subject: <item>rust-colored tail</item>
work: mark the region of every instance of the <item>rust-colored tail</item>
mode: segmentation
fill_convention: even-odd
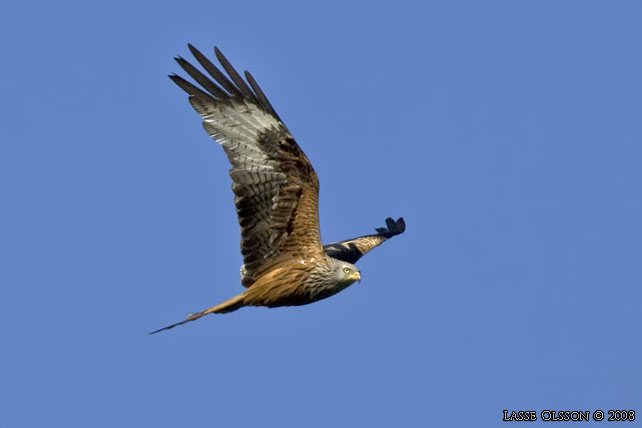
[[[159,329],[152,332],[149,334],[154,334],[164,330],[168,330],[191,321],[193,321],[203,316],[213,313],[226,313],[234,311],[246,305],[243,300],[244,300],[245,292],[244,292],[226,301],[198,313],[189,314],[185,320]]]

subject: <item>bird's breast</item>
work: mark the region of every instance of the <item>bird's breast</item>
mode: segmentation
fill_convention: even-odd
[[[317,260],[313,257],[299,259],[284,266],[278,266],[260,277],[246,292],[245,305],[274,307],[283,306],[295,306],[309,304],[329,297],[346,288],[350,283],[341,283],[333,279],[334,277],[322,260]]]

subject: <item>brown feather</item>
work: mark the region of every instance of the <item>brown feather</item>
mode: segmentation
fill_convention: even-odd
[[[244,301],[245,295],[242,293],[234,297],[213,307],[209,308],[198,313],[190,314],[188,316],[185,320],[173,324],[153,331],[149,334],[154,334],[162,331],[171,329],[175,327],[195,320],[212,313],[226,313],[234,311],[244,306],[245,306]]]
[[[283,261],[270,266],[245,293],[245,306],[264,306],[271,307],[303,305],[314,301],[309,289],[305,285],[309,278],[317,260],[314,258],[290,258],[282,257]]]
[[[336,272],[350,273],[350,268],[327,256],[321,241],[318,211],[319,180],[309,160],[278,116],[262,90],[248,71],[244,73],[249,85],[216,47],[215,54],[229,79],[197,49],[188,45],[198,62],[215,81],[181,57],[175,58],[179,64],[203,89],[173,74],[169,77],[188,94],[191,105],[203,119],[203,127],[223,148],[231,164],[230,174],[236,209],[241,230],[241,251],[244,261],[241,271],[243,285],[249,287],[246,291],[222,303],[195,314],[190,314],[185,320],[152,332],[156,333],[197,319],[208,314],[232,312],[244,306],[266,306],[270,307],[307,304],[334,294],[360,278],[358,269],[355,276],[339,277]],[[331,249],[347,257],[360,256],[389,238],[381,234],[334,244]],[[396,224],[389,218],[388,227]]]
[[[224,69],[230,73],[230,78],[239,87],[229,97],[222,99],[204,96],[183,80],[173,79],[192,95],[190,101],[195,110],[203,117],[205,130],[222,145],[232,165],[230,172],[241,233],[241,250],[244,260],[241,283],[248,288],[258,279],[258,272],[265,272],[264,265],[283,254],[298,254],[319,258],[324,256],[319,228],[318,209],[319,181],[311,163],[282,122],[275,115],[264,94],[249,96],[250,86],[241,87],[238,82],[240,75],[231,73],[231,64],[222,60]],[[211,93],[217,94],[216,84],[182,58],[179,63]]]

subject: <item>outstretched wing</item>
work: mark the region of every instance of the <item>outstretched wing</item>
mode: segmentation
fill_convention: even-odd
[[[279,256],[323,256],[318,219],[318,178],[308,159],[283,123],[250,73],[245,71],[246,83],[216,47],[215,54],[228,77],[192,45],[188,45],[191,52],[209,76],[203,73],[180,56],[174,59],[202,88],[196,86],[177,75],[168,76],[189,95],[190,103],[203,119],[203,127],[224,149],[231,164],[230,175],[233,181],[232,187],[241,233],[241,250],[244,261],[241,271],[243,285],[248,287],[253,284],[262,267]]]
[[[343,241],[334,243],[324,246],[324,250],[328,256],[354,264],[358,260],[368,252],[380,245],[388,239],[405,231],[405,222],[403,218],[399,218],[396,222],[390,217],[386,219],[386,228],[376,228],[377,235],[369,235]]]

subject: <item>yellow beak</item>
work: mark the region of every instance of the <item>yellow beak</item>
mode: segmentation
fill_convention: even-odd
[[[353,281],[359,281],[360,283],[361,277],[360,272],[357,271],[357,272],[352,273],[348,278],[352,280]]]

